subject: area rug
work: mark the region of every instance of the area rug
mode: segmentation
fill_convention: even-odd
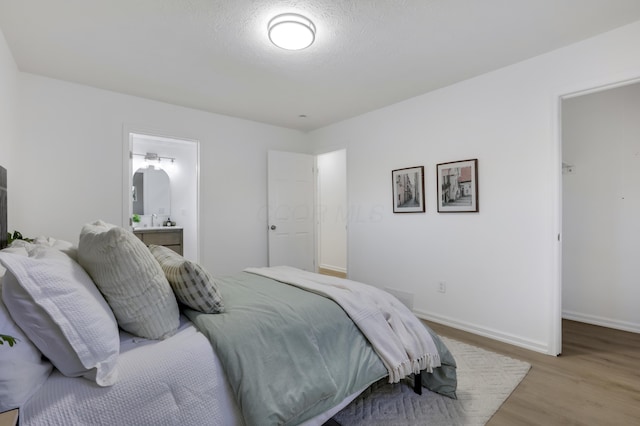
[[[441,337],[456,359],[458,380],[457,401],[423,389],[423,395],[416,395],[408,383],[388,384],[385,379],[374,384],[333,418],[343,426],[406,426],[425,425],[468,426],[485,425],[527,374],[530,368],[530,364],[448,338]]]

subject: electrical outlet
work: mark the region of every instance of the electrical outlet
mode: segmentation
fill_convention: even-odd
[[[440,281],[438,284],[438,292],[442,293],[446,293],[446,283],[444,281]]]

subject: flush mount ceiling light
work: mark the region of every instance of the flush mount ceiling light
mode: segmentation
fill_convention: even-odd
[[[314,42],[316,29],[312,21],[302,15],[291,13],[278,15],[269,21],[268,26],[268,30],[269,38],[274,45],[287,50],[300,50],[308,47]]]

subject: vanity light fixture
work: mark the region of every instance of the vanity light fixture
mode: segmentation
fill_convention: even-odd
[[[146,153],[144,157],[145,161],[152,161],[160,159],[157,153]]]
[[[278,47],[288,50],[299,50],[307,48],[314,42],[315,38],[316,28],[312,21],[301,15],[293,13],[284,13],[276,16],[269,21],[268,26],[268,35],[272,43]]]
[[[145,157],[144,158],[144,160],[148,162],[153,161],[161,162],[164,158],[164,160],[170,160],[172,164],[173,163],[175,162],[175,158],[173,157],[160,156],[156,153],[155,153],[147,152],[149,153],[142,154],[136,153],[132,153],[132,155]]]

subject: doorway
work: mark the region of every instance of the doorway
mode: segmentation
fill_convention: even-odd
[[[637,283],[640,271],[637,255],[640,250],[640,226],[637,219],[640,215],[640,124],[637,119],[640,114],[640,83],[633,82],[561,98],[562,194],[562,318],[636,333],[640,332],[640,314],[637,308],[640,292]]]
[[[267,228],[268,236],[269,266],[287,265],[310,271],[347,278],[347,218],[346,149],[323,154],[315,155],[276,151],[268,151],[268,224]]]
[[[168,175],[169,185],[169,207],[162,210],[160,214],[149,215],[143,214],[138,216],[141,221],[162,223],[169,220],[179,227],[183,228],[183,256],[195,262],[199,262],[199,173],[199,142],[194,140],[162,136],[154,133],[144,132],[128,131],[125,136],[128,155],[125,168],[126,174],[125,205],[123,223],[128,226],[133,215],[134,192],[133,177],[136,171],[150,169],[161,170]]]
[[[347,220],[348,216],[347,205],[347,166],[346,149],[317,155],[317,201],[318,269],[320,273],[347,278]]]

